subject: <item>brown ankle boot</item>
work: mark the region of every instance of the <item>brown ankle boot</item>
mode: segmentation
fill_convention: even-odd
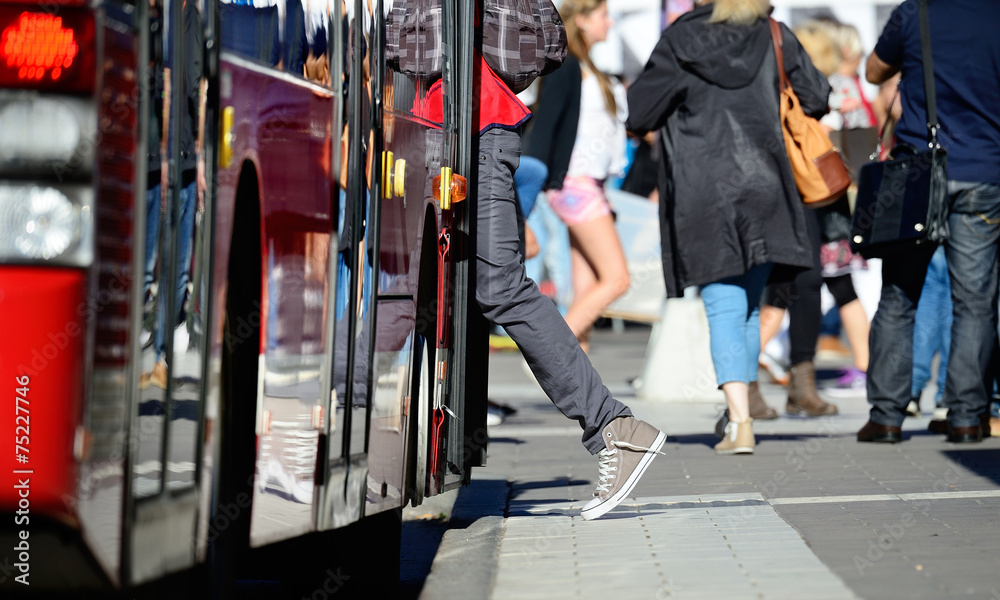
[[[766,404],[759,389],[758,382],[754,381],[749,383],[749,414],[752,419],[757,420],[769,420],[776,419],[778,415],[777,411]]]
[[[839,414],[837,406],[826,402],[820,398],[817,392],[815,374],[815,367],[812,361],[803,361],[791,367],[790,372],[790,381],[788,387],[788,399],[786,410],[789,414],[805,414],[812,417],[831,415]]]

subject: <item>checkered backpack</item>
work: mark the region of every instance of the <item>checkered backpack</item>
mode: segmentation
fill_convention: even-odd
[[[512,91],[519,92],[527,88],[536,77],[552,72],[562,64],[567,54],[566,35],[562,20],[551,0],[484,0],[482,26],[482,54],[488,65]],[[441,17],[441,0],[395,0],[386,20],[386,59],[390,67],[411,77],[429,82],[440,78],[442,69]]]

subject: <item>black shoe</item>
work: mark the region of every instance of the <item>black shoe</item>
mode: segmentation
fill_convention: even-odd
[[[857,432],[857,441],[862,442],[891,443],[898,443],[902,441],[901,431],[901,427],[883,425],[875,423],[869,420],[862,429]]]
[[[728,409],[726,409],[720,417],[716,423],[715,428],[715,433],[718,439],[723,439],[725,436],[725,430],[728,425],[730,421]]]
[[[976,443],[982,442],[983,436],[983,429],[981,425],[964,427],[953,427],[949,425],[947,437],[948,442],[957,444]]]
[[[929,422],[928,426],[928,430],[933,433],[940,434],[948,434],[948,427],[947,420],[943,419],[934,419]]]

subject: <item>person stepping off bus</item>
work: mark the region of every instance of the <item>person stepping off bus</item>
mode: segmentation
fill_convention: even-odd
[[[665,434],[652,426],[631,416],[627,416],[615,420],[604,428],[603,439],[606,447],[598,452],[599,460],[600,480],[593,498],[582,508],[581,515],[585,521],[600,517],[621,503],[630,493],[656,455],[665,442]]]

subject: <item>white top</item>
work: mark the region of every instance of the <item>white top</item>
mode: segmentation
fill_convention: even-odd
[[[625,154],[626,132],[624,124],[628,115],[626,88],[616,79],[611,78],[613,92],[617,106],[617,115],[609,115],[597,77],[590,75],[585,67],[581,93],[580,119],[567,175],[572,176],[588,176],[598,180],[623,174],[627,162]]]

